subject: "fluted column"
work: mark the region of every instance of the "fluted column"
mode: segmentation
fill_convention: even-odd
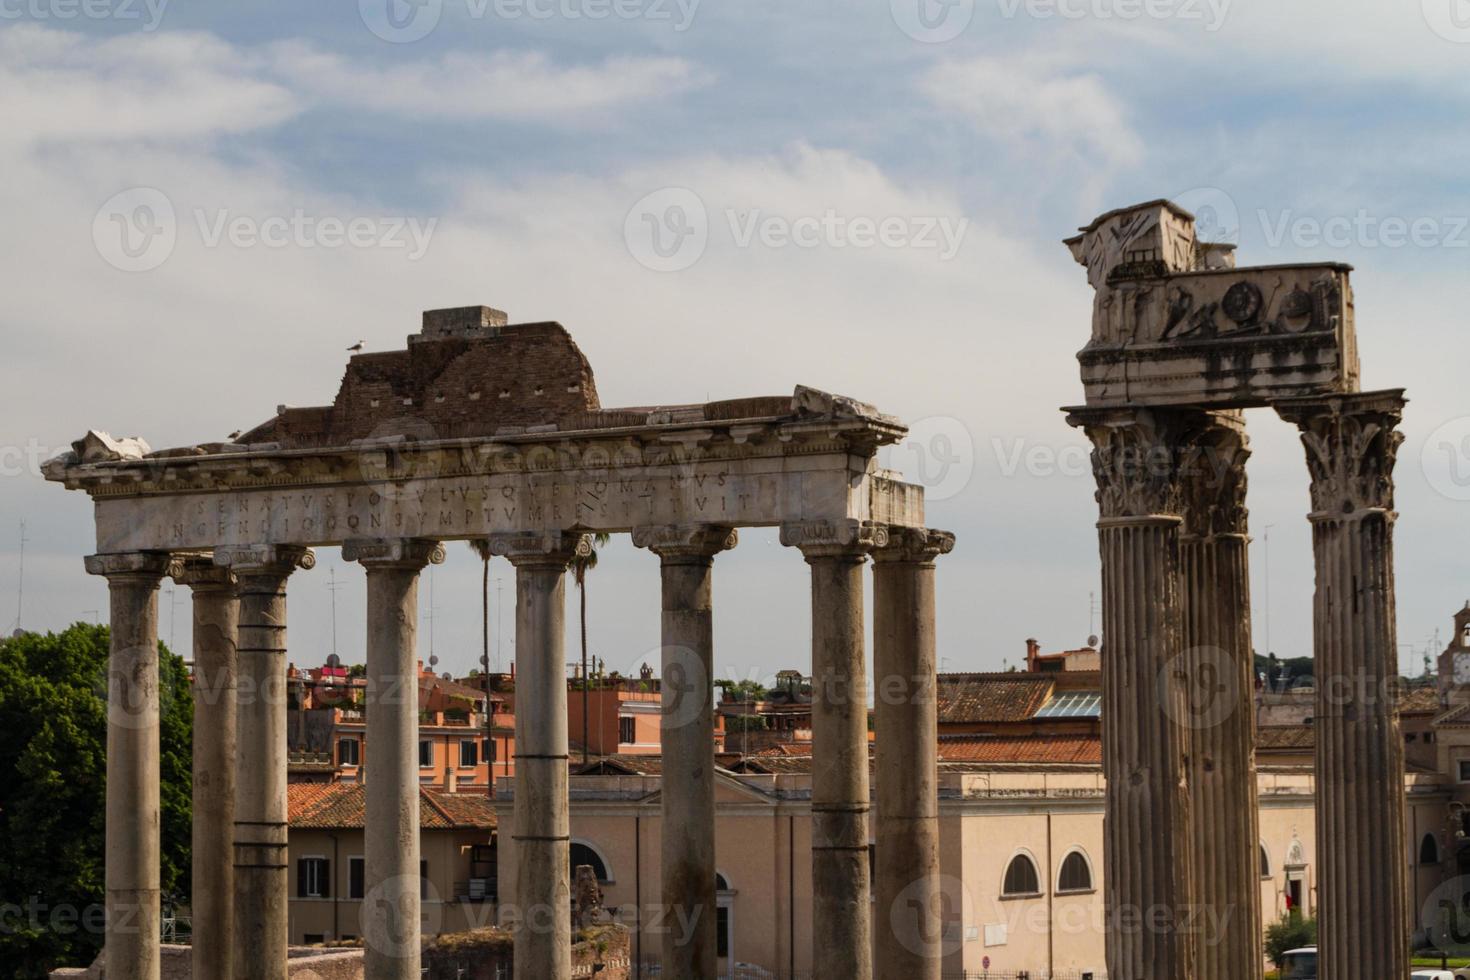
[[[1255,762],[1254,668],[1251,635],[1246,494],[1247,439],[1241,414],[1215,413],[1186,450],[1180,474],[1185,509],[1180,544],[1184,604],[1186,713],[1179,718],[1188,739],[1188,781],[1194,818],[1190,846],[1200,923],[1210,924],[1200,935],[1198,967],[1199,980],[1261,980],[1264,956],[1260,899],[1258,790]]]
[[[1396,431],[1405,401],[1401,390],[1284,400],[1274,405],[1280,415],[1300,428],[1311,480],[1312,522],[1315,559],[1314,648],[1317,681],[1316,758],[1319,967],[1322,980],[1379,980],[1409,975],[1409,906],[1405,839],[1404,760],[1395,689],[1398,676],[1392,531],[1395,520],[1392,471],[1403,435]]]
[[[939,878],[935,613],[935,557],[953,550],[954,536],[946,532],[909,528],[890,528],[888,546],[874,551],[874,655],[876,758],[875,815],[876,866],[874,880],[875,976],[912,980],[939,980],[945,952]]]
[[[1185,728],[1175,722],[1188,711],[1181,658],[1184,648],[1179,546],[1182,507],[1178,469],[1182,450],[1205,417],[1199,411],[1134,408],[1072,410],[1068,422],[1084,429],[1094,445],[1092,458],[1100,512],[1099,529],[1103,587],[1102,726],[1106,787],[1105,846],[1106,964],[1110,980],[1193,980],[1197,977],[1190,853],[1191,821],[1185,757],[1188,747]]]
[[[88,573],[107,577],[110,597],[110,645],[108,663],[107,740],[105,822],[105,918],[104,935],[107,976],[112,980],[160,980],[160,717],[156,590],[169,565],[167,554],[139,552],[88,556],[85,563]]]
[[[191,936],[194,977],[233,977],[234,922],[234,865],[238,608],[233,575],[204,556],[176,561],[170,569],[174,581],[191,589],[193,618],[193,787]]]
[[[444,561],[444,551],[438,542],[412,539],[346,541],[343,547],[343,560],[361,562],[367,573],[366,704],[367,731],[364,892],[361,915],[366,980],[421,980],[420,820],[418,749],[419,698],[416,647],[418,578],[423,566]]]
[[[235,980],[286,980],[288,942],[287,785],[286,580],[297,567],[310,568],[316,563],[312,551],[300,547],[264,545],[216,547],[213,561],[236,574],[239,602],[237,681],[237,750],[234,849],[235,923]]]
[[[662,969],[670,977],[713,978],[717,976],[717,919],[715,865],[715,837],[712,588],[713,556],[736,545],[737,535],[733,528],[713,525],[680,525],[636,528],[632,537],[636,546],[650,549],[661,559],[661,742],[662,746],[661,809],[661,909],[668,923],[680,923],[679,928],[664,930],[661,937]]]
[[[564,664],[565,572],[574,555],[588,553],[591,541],[580,533],[493,533],[490,538],[491,553],[507,557],[516,568],[516,772],[514,798],[515,878],[518,907],[512,916],[515,980],[569,980],[571,973],[571,923],[570,918],[567,683]]]
[[[806,522],[781,526],[781,543],[799,548],[812,571],[813,730],[812,821],[812,913],[813,977],[817,980],[872,980],[872,959],[868,817],[870,803],[862,571],[869,550],[887,543],[887,528],[856,520]]]

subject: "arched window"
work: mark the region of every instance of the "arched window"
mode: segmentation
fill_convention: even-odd
[[[1437,839],[1433,833],[1426,833],[1423,838],[1419,853],[1419,865],[1434,865],[1440,863],[1439,847]]]
[[[1263,842],[1259,846],[1260,878],[1269,880],[1272,876],[1272,871],[1269,853]]]
[[[716,871],[716,888],[717,892],[727,892],[732,891],[727,879],[722,872]]]
[[[1035,863],[1029,855],[1023,853],[1015,856],[1010,863],[1005,873],[1002,896],[1008,897],[1037,895],[1041,893],[1038,870]]]
[[[1086,856],[1081,850],[1074,850],[1065,857],[1060,868],[1058,887],[1058,893],[1073,893],[1090,892],[1094,890],[1092,869]]]
[[[611,881],[606,864],[596,850],[589,845],[578,841],[572,841],[569,846],[569,864],[573,878],[575,875],[575,869],[580,866],[585,865],[591,866],[598,881],[605,883]]]

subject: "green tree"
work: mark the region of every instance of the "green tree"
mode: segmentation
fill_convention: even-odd
[[[729,679],[716,679],[712,685],[721,689],[724,700],[734,702],[763,701],[768,697],[769,691],[758,681],[750,679],[736,681]]]
[[[1317,940],[1317,923],[1315,918],[1310,919],[1302,917],[1299,913],[1284,914],[1281,919],[1267,927],[1265,943],[1266,953],[1279,968],[1282,964],[1285,953],[1290,950],[1315,945]]]
[[[597,548],[606,545],[611,538],[607,533],[594,533],[593,546],[586,555],[577,555],[572,559],[571,567],[579,595],[579,617],[581,656],[582,702],[583,721],[582,726],[582,761],[585,766],[589,760],[589,702],[588,698],[589,682],[586,605],[586,577],[588,572],[597,566],[598,558]]]
[[[101,948],[104,871],[108,628],[80,623],[59,634],[24,634],[0,644],[0,897],[0,977],[44,978],[54,966],[89,964]],[[190,881],[192,699],[183,661],[160,645],[161,886],[167,902],[187,903]]]

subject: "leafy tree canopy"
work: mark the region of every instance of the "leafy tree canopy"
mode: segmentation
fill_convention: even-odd
[[[725,700],[738,702],[751,701],[761,701],[766,699],[769,692],[759,681],[749,679],[736,681],[729,679],[715,679],[712,686],[721,688]]]
[[[104,871],[108,629],[80,623],[59,634],[26,634],[0,643],[0,897],[0,977],[44,978],[54,966],[90,964],[102,946]],[[192,698],[183,661],[160,644],[162,890],[166,901],[186,902],[190,884]]]

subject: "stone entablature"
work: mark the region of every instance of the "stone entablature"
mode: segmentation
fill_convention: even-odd
[[[1236,269],[1229,247],[1196,241],[1193,217],[1170,202],[1159,201],[1107,213],[1066,242],[1096,290],[1091,341],[1078,355],[1088,406],[1139,404],[1208,407],[1257,407],[1282,397],[1357,390],[1359,374],[1349,273],[1352,267],[1339,263],[1287,264]]]

